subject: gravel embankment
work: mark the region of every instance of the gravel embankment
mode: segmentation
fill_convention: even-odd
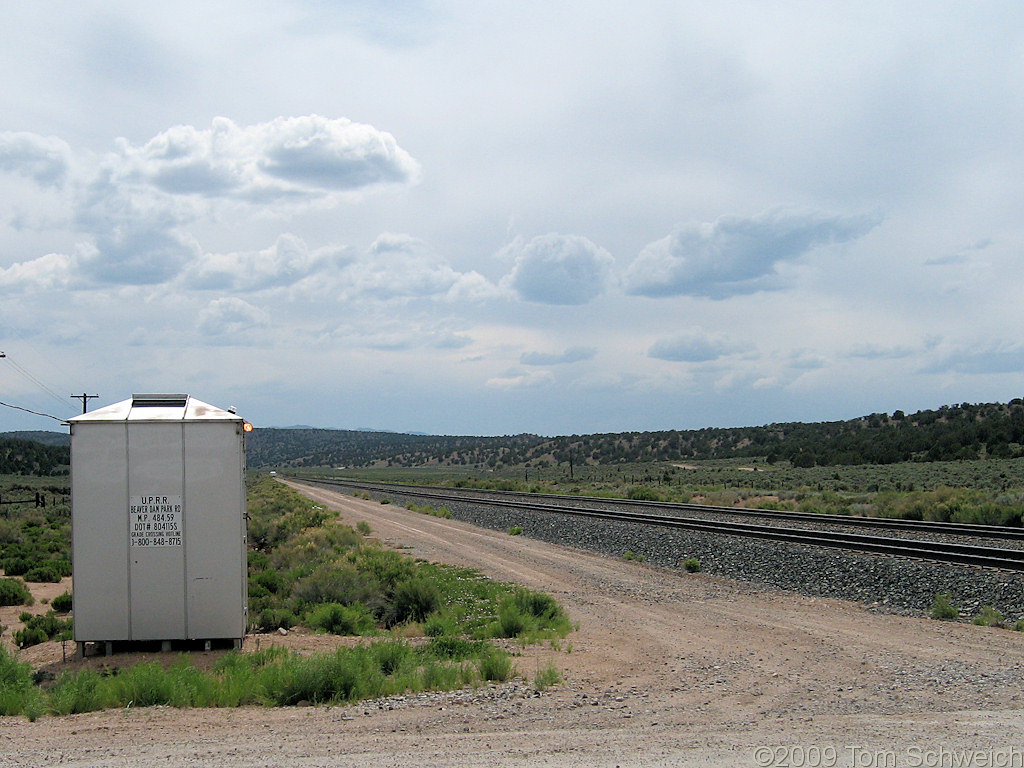
[[[617,557],[630,552],[655,565],[680,569],[684,560],[696,557],[705,572],[809,595],[854,600],[880,611],[916,615],[929,610],[937,592],[948,592],[963,616],[969,618],[983,605],[993,605],[1011,622],[1024,618],[1024,574],[849,552],[842,550],[698,532],[674,531],[627,523],[589,520],[536,511],[521,511],[489,506],[484,501],[445,503],[455,519],[500,531],[519,525],[527,537]],[[403,507],[410,502],[438,505],[438,501],[392,491],[369,495]]]

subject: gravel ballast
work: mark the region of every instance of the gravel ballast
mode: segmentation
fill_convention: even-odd
[[[700,532],[672,530],[631,523],[592,520],[531,510],[515,510],[489,505],[483,500],[445,503],[453,519],[500,531],[521,526],[523,536],[620,558],[628,553],[654,565],[682,569],[684,560],[696,557],[702,571],[773,588],[791,590],[807,595],[855,600],[874,610],[905,614],[928,613],[938,592],[949,592],[962,617],[969,619],[983,606],[992,605],[1011,623],[1024,618],[1024,577],[1019,573],[886,556],[863,554],[837,549]],[[369,492],[370,496],[402,507],[410,503],[438,505],[438,501],[391,489],[386,492]]]

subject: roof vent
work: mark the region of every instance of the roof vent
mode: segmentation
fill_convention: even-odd
[[[132,401],[132,408],[183,408],[187,405],[188,395],[182,394],[134,394]]]

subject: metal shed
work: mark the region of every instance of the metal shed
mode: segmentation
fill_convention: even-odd
[[[182,394],[143,394],[68,420],[71,428],[72,556],[74,587],[74,636],[83,655],[88,642],[105,642],[108,654],[114,641],[234,640],[237,647],[245,635],[247,620],[247,567],[246,550],[244,422],[239,416]]]

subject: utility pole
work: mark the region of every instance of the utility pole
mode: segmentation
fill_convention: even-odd
[[[74,395],[68,396],[74,399],[78,399],[82,401],[82,412],[84,415],[87,411],[87,401],[90,399],[94,399],[98,398],[98,395],[89,395],[84,393],[81,395]]]

